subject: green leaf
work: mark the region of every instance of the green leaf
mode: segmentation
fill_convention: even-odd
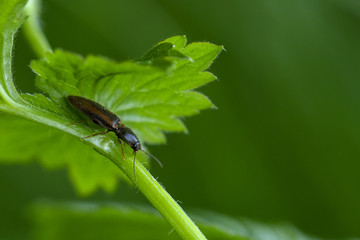
[[[167,39],[160,43],[160,44],[163,43],[170,43],[172,44],[174,49],[180,51],[186,46],[187,41],[186,36],[173,36],[175,37],[171,37]]]
[[[172,232],[171,228],[161,217],[157,212],[145,206],[108,203],[101,204],[72,202],[66,203],[41,202],[32,207],[32,219],[35,224],[35,233],[36,239],[51,239],[55,240],[60,239],[105,239],[109,240],[116,239],[132,239],[136,240],[147,239],[180,239],[177,235]],[[190,214],[200,228],[208,239],[256,240],[271,239],[315,240],[315,238],[307,236],[291,225],[281,224],[275,224],[267,225],[243,219],[235,219],[222,215],[205,211],[197,211]]]
[[[118,177],[123,175],[121,171],[110,161],[101,155],[96,153],[90,148],[78,141],[75,137],[55,129],[47,127],[34,122],[1,114],[0,119],[0,144],[1,154],[0,163],[28,163],[36,160],[44,167],[48,169],[56,169],[66,167],[69,169],[69,175],[76,188],[81,195],[87,195],[94,192],[97,188],[101,187],[108,192],[114,191],[118,183]]]
[[[169,38],[159,43],[155,46],[143,56],[137,60],[141,62],[146,62],[154,65],[155,66],[166,68],[171,66],[176,58],[181,59],[188,60],[192,59],[184,55],[181,51],[185,47],[187,41],[185,36],[174,36],[176,37]]]
[[[182,53],[189,57],[191,57],[193,60],[192,64],[186,64],[179,70],[184,71],[184,67],[187,71],[195,71],[200,72],[206,70],[212,63],[218,55],[219,53],[223,48],[222,46],[213,45],[213,44],[205,42],[199,42],[197,43],[192,43],[188,45],[183,49]]]
[[[203,44],[198,43],[184,48],[184,36],[169,39],[157,45],[140,59],[140,62],[122,62],[118,63],[107,59],[93,56],[83,58],[75,54],[59,50],[47,55],[46,59],[32,62],[31,67],[38,75],[37,86],[55,102],[63,107],[69,113],[74,115],[72,110],[66,102],[65,95],[77,95],[86,97],[100,103],[118,115],[124,123],[133,129],[144,143],[165,143],[165,138],[163,132],[180,131],[187,130],[179,117],[187,116],[195,114],[200,110],[213,107],[213,105],[208,98],[201,94],[190,90],[215,79],[213,75],[202,70],[211,63],[222,48],[209,43]],[[162,60],[171,61],[171,68],[164,70],[151,62]],[[196,51],[197,45],[202,53]],[[79,118],[74,118],[75,122]],[[143,63],[146,59],[147,64]]]
[[[36,1],[30,1],[26,8],[26,12],[31,16],[24,26],[24,30],[28,39],[38,55],[44,59],[34,62],[33,69],[38,72],[37,85],[46,95],[37,94],[31,95],[19,94],[12,80],[11,71],[11,54],[14,34],[19,26],[19,21],[22,17],[22,9],[25,3],[19,4],[19,8],[13,7],[19,2],[8,0],[9,4],[2,4],[1,12],[5,12],[4,17],[0,17],[0,95],[4,102],[0,104],[0,111],[12,115],[43,124],[81,138],[94,134],[100,127],[92,123],[75,126],[68,123],[75,118],[84,118],[80,113],[70,106],[66,99],[69,94],[87,96],[92,99],[98,99],[114,109],[120,107],[129,126],[144,122],[148,127],[146,132],[138,129],[137,133],[144,142],[153,143],[164,141],[163,131],[178,131],[185,130],[178,117],[189,115],[212,105],[208,99],[202,95],[170,88],[155,88],[143,87],[149,82],[153,82],[173,74],[178,65],[185,66],[191,59],[183,54],[172,45],[164,43],[155,50],[150,51],[144,61],[131,61],[118,63],[99,57],[89,57],[85,59],[77,55],[59,51],[53,54],[49,43],[41,30],[38,19],[39,7]],[[119,151],[119,144],[113,136],[109,134],[86,139],[85,143],[91,146],[100,154],[111,160],[139,189],[183,238],[205,239],[202,233],[176,202],[152,176],[139,161],[126,161],[133,152],[127,144]],[[108,168],[104,167],[105,173],[98,167],[106,161],[95,160],[97,167],[90,167],[86,166],[91,158],[84,151],[79,155],[73,153],[69,144],[62,151],[69,151],[65,161],[73,174],[73,180],[78,181],[82,193],[92,191],[96,185],[100,185],[111,191],[114,182]],[[54,151],[48,146],[39,151],[39,145],[34,148],[26,146],[23,142],[7,142],[13,146],[25,146],[29,153],[44,163],[49,163],[50,167],[56,166],[57,161],[52,160],[60,153],[54,152],[62,146],[68,144],[70,140],[66,140],[65,144],[59,141],[59,146]],[[173,105],[187,99],[198,102],[192,106],[188,103],[183,105],[185,110],[169,112]],[[42,134],[31,132],[37,128],[25,127],[19,135],[41,139]],[[141,106],[148,106],[149,95],[156,100],[151,103],[149,107],[161,107],[159,113],[148,112],[148,108],[142,111]],[[71,158],[82,158],[86,156],[87,160],[78,165]],[[14,20],[14,16],[18,16],[16,27],[8,24]],[[145,153],[140,151],[138,155],[139,160],[143,159]],[[4,117],[5,125],[13,121]],[[99,171],[103,178],[97,179],[92,174],[99,175]],[[12,130],[11,126],[4,129],[5,133]],[[17,122],[14,128],[21,127],[21,122]],[[62,165],[65,159],[60,159],[58,165]],[[157,96],[158,93],[164,94],[165,98]],[[138,178],[134,178],[136,170]],[[30,134],[26,131],[31,129]]]
[[[36,84],[45,95],[39,94],[22,94],[21,97],[34,109],[38,109],[47,113],[50,117],[66,124],[87,119],[69,104],[65,97],[69,95],[76,95],[85,97],[100,103],[118,115],[126,125],[132,128],[142,142],[150,144],[162,143],[166,141],[164,132],[177,132],[186,131],[186,127],[181,120],[181,117],[197,114],[200,110],[213,107],[211,101],[202,94],[191,90],[215,79],[211,73],[196,70],[201,65],[214,59],[214,48],[219,52],[222,48],[211,44],[204,44],[209,48],[203,47],[198,49],[204,52],[200,54],[194,50],[189,51],[186,46],[186,38],[182,36],[170,38],[158,44],[138,61],[117,62],[101,57],[91,55],[85,58],[79,55],[61,50],[57,50],[53,53],[48,53],[45,59],[33,61],[30,66],[37,75]],[[83,144],[76,138],[57,130],[51,129],[32,122],[20,119],[13,119],[8,116],[0,115],[1,130],[0,147],[5,150],[0,161],[10,163],[36,161],[48,169],[67,167],[71,178],[78,192],[83,195],[89,195],[100,187],[110,192],[116,188],[118,177],[123,175],[111,162]],[[91,122],[86,122],[79,125],[67,125],[66,127],[76,128],[80,127],[86,130],[83,137],[105,130]],[[133,159],[132,149],[125,144],[125,154],[128,159]],[[141,163],[147,163],[144,155],[138,153],[137,158]],[[116,140],[114,134],[97,137],[103,139],[110,138]],[[158,67],[161,61],[168,62],[168,68]],[[20,139],[33,139],[28,142]]]
[[[163,58],[167,57],[171,57],[182,58],[186,59],[187,57],[177,50],[175,49],[173,44],[169,42],[162,42],[164,43],[160,43],[157,45],[142,57],[137,61],[142,61],[144,62],[148,61],[152,61]],[[169,63],[171,63],[170,60]]]

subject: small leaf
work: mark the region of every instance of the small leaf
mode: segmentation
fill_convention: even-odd
[[[192,43],[186,46],[182,52],[184,54],[189,57],[193,58],[193,62],[184,66],[185,69],[182,68],[181,71],[196,71],[200,72],[203,71],[209,67],[218,55],[223,49],[223,47],[222,46],[218,46],[210,43],[202,42],[198,42],[200,43]]]
[[[179,50],[177,51],[181,51],[186,45],[187,41],[186,36],[173,36],[175,37],[171,37],[167,39],[160,43],[172,43],[174,49]]]
[[[172,43],[168,42],[164,42],[157,45],[142,57],[138,60],[143,62],[148,61],[152,61],[159,58],[168,57],[173,57],[182,58],[186,59],[187,57],[180,52],[176,50],[174,45]]]

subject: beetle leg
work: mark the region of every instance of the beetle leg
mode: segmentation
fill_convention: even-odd
[[[121,147],[124,160],[126,160],[126,158],[124,152],[123,144],[119,138],[118,141],[120,143]]]
[[[103,134],[104,135],[110,132],[109,131],[108,129],[106,132],[98,133],[81,138],[84,139],[92,137]]]

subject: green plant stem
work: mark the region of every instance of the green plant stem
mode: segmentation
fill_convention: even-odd
[[[136,163],[136,172],[137,178],[136,185],[139,189],[162,215],[173,227],[183,239],[207,239],[173,198],[165,190],[140,163]],[[50,45],[47,40],[40,27],[38,18],[39,2],[36,0],[30,0],[26,8],[26,13],[30,16],[24,24],[24,28],[25,34],[32,48],[39,57],[44,57],[46,53],[52,51]],[[3,108],[2,110],[57,128],[79,137],[89,135],[81,126],[71,127],[62,119],[56,119],[49,117],[44,117],[43,111],[35,109],[30,109],[26,106],[14,105],[14,109],[8,108]],[[121,158],[121,154],[116,146],[116,142],[112,142],[110,150],[104,147],[104,142],[96,140],[96,138],[87,140],[88,143],[94,146],[97,150],[110,159],[133,181],[133,166],[130,160],[125,161]],[[108,137],[108,141],[111,141]]]
[[[139,189],[148,199],[153,205],[174,228],[183,239],[206,239],[205,237],[195,224],[191,220],[183,210],[178,204],[154,178],[142,164],[136,162],[136,175],[137,177],[136,184]],[[123,168],[123,170],[130,179],[134,180],[131,158],[125,161],[121,158],[119,158],[120,154],[115,158],[112,155],[111,159],[119,168]]]
[[[41,28],[39,20],[40,3],[39,0],[29,0],[25,8],[25,14],[29,17],[26,21],[23,26],[23,30],[30,44],[37,56],[41,58],[44,57],[47,52],[52,52],[52,49],[46,37]]]
[[[0,99],[7,103],[14,103],[20,99],[18,92],[16,90],[12,77],[11,64],[14,34],[13,29],[17,29],[20,25],[21,19],[16,13],[20,11],[23,6],[17,2],[13,1],[0,1],[1,15],[6,16],[10,19],[11,18],[18,18],[18,21],[0,21],[0,59]]]

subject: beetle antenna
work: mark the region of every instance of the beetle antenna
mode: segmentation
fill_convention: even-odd
[[[139,150],[143,152],[146,154],[155,160],[156,160],[156,162],[160,165],[158,166],[163,167],[162,162],[161,164],[160,159],[159,161],[156,157],[149,153],[141,149]]]

